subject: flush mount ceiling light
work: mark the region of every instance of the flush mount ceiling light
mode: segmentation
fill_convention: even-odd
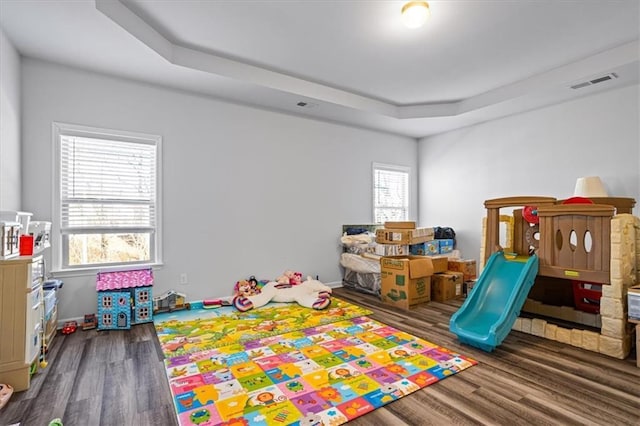
[[[430,13],[429,4],[424,1],[410,1],[403,5],[401,12],[402,21],[405,26],[409,28],[417,28],[423,25],[429,17]]]

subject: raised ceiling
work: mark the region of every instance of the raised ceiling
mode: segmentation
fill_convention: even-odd
[[[246,104],[415,137],[421,137],[639,82],[640,3],[636,0],[566,1],[549,0],[527,1],[430,1],[432,16],[424,27],[412,30],[402,27],[399,14],[403,1],[188,1],[158,0],[36,1],[0,0],[0,26],[23,55],[212,96]],[[570,87],[609,74],[610,80],[576,89]]]

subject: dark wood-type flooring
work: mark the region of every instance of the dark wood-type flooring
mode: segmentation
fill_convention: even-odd
[[[635,358],[620,360],[519,332],[512,332],[492,354],[460,344],[448,330],[449,318],[462,302],[429,303],[407,312],[382,304],[376,297],[337,288],[334,295],[374,310],[371,317],[447,348],[475,358],[480,364],[352,421],[354,425],[396,426],[405,425],[640,425],[640,369],[635,366]],[[30,390],[15,394],[0,413],[0,425],[19,423],[26,426],[47,425],[52,418],[60,417],[65,426],[117,425],[122,426],[177,425],[175,414],[155,332],[151,324],[134,326],[130,331],[78,331],[68,336],[58,335],[52,344],[48,367],[34,376]]]

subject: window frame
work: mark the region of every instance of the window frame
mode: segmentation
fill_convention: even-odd
[[[52,208],[52,231],[51,229],[53,267],[51,272],[61,276],[67,273],[72,276],[76,273],[94,273],[98,271],[120,270],[124,267],[145,267],[162,265],[162,137],[158,135],[127,131],[100,128],[59,122],[52,122],[53,151]],[[148,144],[156,146],[155,171],[155,227],[150,233],[150,260],[147,261],[82,265],[69,265],[68,240],[64,238],[61,228],[62,220],[62,210],[61,177],[62,168],[61,159],[62,147],[61,136],[73,136],[98,139],[106,139],[115,141]],[[124,232],[130,232],[139,229],[134,227],[118,229]]]
[[[372,190],[372,223],[377,224],[376,219],[376,212],[377,208],[376,203],[376,171],[380,170],[396,172],[406,173],[407,177],[406,211],[405,217],[403,221],[409,221],[411,209],[411,168],[406,166],[374,162],[372,165],[372,180],[371,184]]]

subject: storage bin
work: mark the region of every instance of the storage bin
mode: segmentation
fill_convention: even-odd
[[[56,304],[56,291],[54,290],[45,290],[44,293],[45,318],[49,318]]]
[[[358,291],[379,296],[381,292],[381,273],[362,273],[354,271],[350,269],[345,269],[345,272],[343,280],[343,286]]]

